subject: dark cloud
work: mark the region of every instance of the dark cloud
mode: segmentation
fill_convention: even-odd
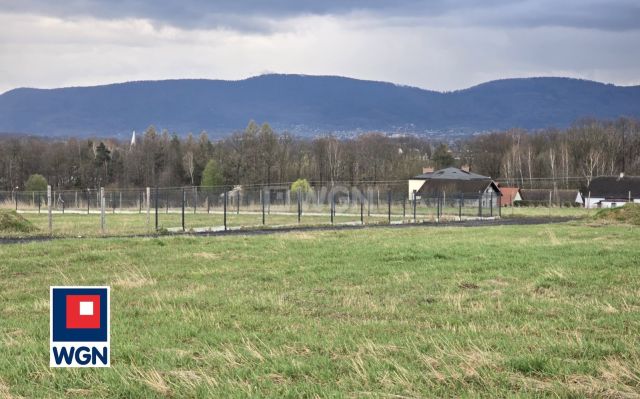
[[[279,19],[301,15],[342,15],[354,12],[363,12],[381,19],[399,17],[435,19],[435,23],[449,23],[499,27],[539,27],[554,26],[617,31],[640,29],[640,3],[636,0],[578,0],[556,1],[551,0],[521,1],[495,0],[476,1],[472,0],[224,0],[193,0],[171,1],[143,0],[0,0],[0,11],[69,17],[89,16],[101,19],[138,18],[150,19],[155,23],[177,26],[183,28],[228,28],[242,31],[251,30],[261,31],[275,29]]]

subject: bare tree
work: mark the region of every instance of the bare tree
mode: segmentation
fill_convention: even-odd
[[[597,148],[591,148],[588,153],[583,162],[582,168],[583,174],[586,180],[587,186],[589,185],[600,165],[602,156],[601,150]]]
[[[186,152],[183,158],[183,164],[184,168],[188,173],[190,179],[191,185],[194,185],[194,169],[195,171],[194,155],[192,151],[187,151],[189,152]]]

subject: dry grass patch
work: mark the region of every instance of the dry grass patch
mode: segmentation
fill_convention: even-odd
[[[88,396],[95,397],[94,393],[93,391],[89,389],[77,388],[67,388],[65,392],[69,395],[76,396]]]
[[[549,229],[545,229],[545,231],[549,239],[552,246],[557,246],[561,244],[560,240],[557,237],[553,231]]]
[[[22,340],[25,334],[25,331],[21,329],[15,329],[4,334],[2,342],[3,342],[3,345],[8,346],[13,346],[21,344],[21,340]]]
[[[198,370],[174,370],[164,373],[172,383],[176,385],[176,389],[180,389],[183,387],[187,387],[194,390],[198,385],[204,384],[213,387],[218,386],[218,381],[213,377]]]
[[[209,260],[217,260],[222,258],[221,254],[217,253],[201,252],[196,252],[198,253],[194,253],[190,256],[192,256]]]
[[[22,398],[22,396],[18,396],[10,394],[10,389],[8,385],[1,379],[0,380],[0,398],[5,399],[15,399]]]
[[[158,394],[165,396],[170,396],[172,391],[160,372],[154,369],[150,370],[142,370],[137,368],[133,368],[132,373],[135,379],[145,385]]]
[[[130,289],[135,288],[139,288],[144,286],[155,285],[156,281],[151,275],[147,269],[142,270],[139,268],[134,267],[130,267],[122,271],[118,277],[113,281],[113,285],[124,288]]]

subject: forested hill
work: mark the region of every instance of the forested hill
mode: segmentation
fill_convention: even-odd
[[[264,75],[239,81],[197,80],[142,81],[99,86],[52,89],[15,89],[0,95],[0,132],[25,133],[53,136],[128,136],[132,130],[144,130],[150,125],[182,134],[206,130],[214,137],[244,128],[249,120],[268,122],[277,130],[287,130],[302,136],[331,132],[351,133],[360,131],[466,133],[517,127],[529,129],[566,126],[583,117],[610,119],[621,116],[640,117],[640,86],[624,87],[568,78],[528,78],[493,81],[462,90],[444,93],[380,82],[366,81],[340,77],[289,75]]]

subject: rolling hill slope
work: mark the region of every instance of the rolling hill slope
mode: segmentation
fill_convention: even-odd
[[[326,76],[280,75],[264,75],[239,81],[205,80],[176,80],[131,82],[99,86],[52,89],[19,88],[0,95],[0,132],[16,132],[55,136],[86,136],[91,135],[128,136],[133,129],[140,131],[151,125],[183,134],[205,130],[216,136],[244,128],[249,120],[266,121],[279,130],[288,130],[300,135],[313,135],[325,132],[352,132],[372,130],[391,132],[453,132],[464,133],[518,127],[530,129],[565,126],[582,117],[611,118],[622,116],[640,117],[640,86],[624,87],[568,78],[528,78],[493,81],[462,90],[443,93],[387,83]]]

